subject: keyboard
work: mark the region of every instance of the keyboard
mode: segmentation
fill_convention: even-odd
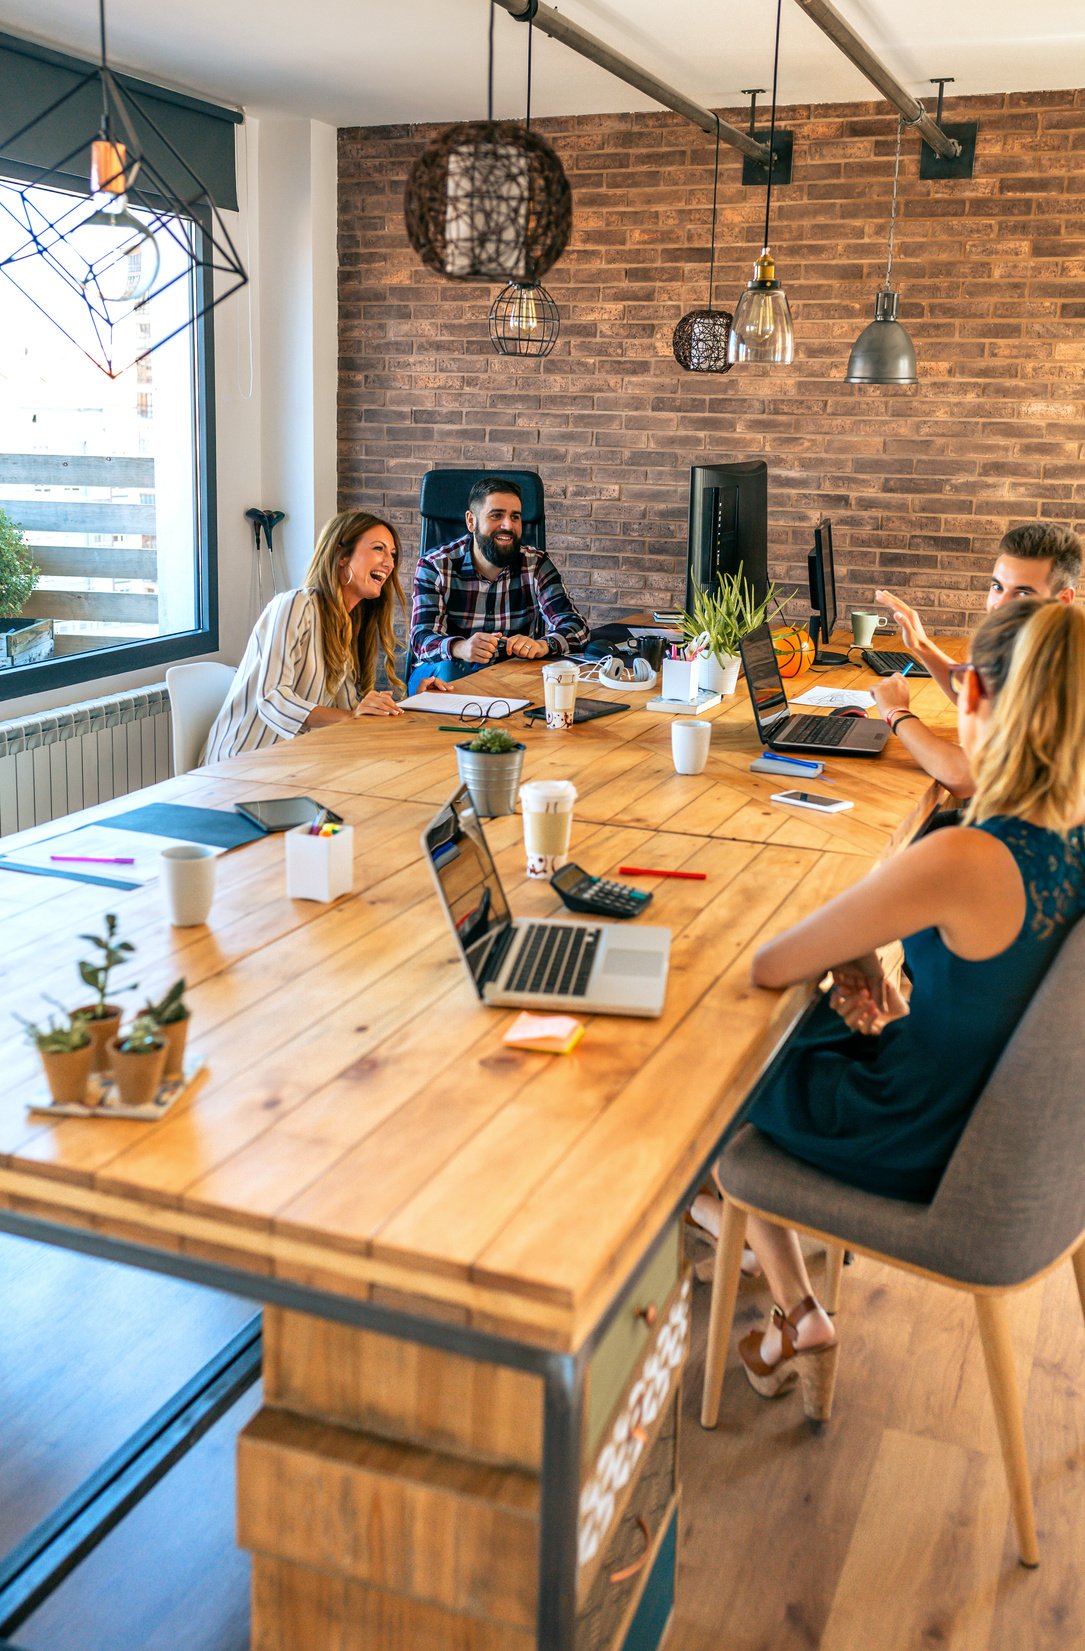
[[[863,649],[862,657],[867,666],[879,675],[886,676],[908,668],[908,675],[928,677],[931,672],[908,652],[902,651]]]
[[[519,929],[522,939],[513,968],[503,988],[507,991],[582,997],[586,991],[601,934],[601,928],[580,924],[526,924]]]
[[[815,741],[820,745],[828,747],[839,745],[846,738],[851,722],[850,718],[841,717],[835,718],[805,714],[800,716],[791,716],[782,731],[789,740],[796,740],[804,742]]]

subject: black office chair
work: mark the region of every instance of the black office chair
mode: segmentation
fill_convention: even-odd
[[[546,552],[543,484],[537,472],[494,465],[491,469],[463,468],[434,469],[424,473],[420,493],[421,534],[420,553],[463,537],[467,530],[464,518],[469,492],[476,481],[488,475],[499,475],[517,483],[522,492],[523,542]]]

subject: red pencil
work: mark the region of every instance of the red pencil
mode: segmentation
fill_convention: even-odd
[[[622,875],[637,876],[643,875],[688,880],[706,880],[707,874],[703,872],[646,868],[641,868],[623,865],[618,867],[618,873]]]

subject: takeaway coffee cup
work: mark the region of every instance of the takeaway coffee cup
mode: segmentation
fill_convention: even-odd
[[[523,820],[527,873],[532,878],[548,878],[567,861],[576,790],[571,781],[530,781],[522,784],[519,791]]]
[[[574,719],[579,668],[575,662],[561,660],[549,662],[542,667],[545,707],[545,720],[548,728],[559,729],[572,727]]]
[[[178,844],[163,849],[159,856],[159,872],[168,922],[175,926],[193,926],[205,923],[210,912],[213,899],[216,855],[210,847],[197,844]]]
[[[683,720],[673,722],[671,731],[672,755],[676,771],[680,774],[692,775],[701,773],[705,768],[709,753],[711,734],[711,723],[699,720]]]
[[[851,614],[851,624],[854,641],[858,646],[869,647],[872,643],[875,631],[882,627],[888,628],[890,621],[888,616],[875,612],[854,609]]]

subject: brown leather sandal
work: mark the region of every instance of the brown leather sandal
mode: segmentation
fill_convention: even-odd
[[[776,1303],[772,1307],[771,1322],[780,1331],[782,1354],[771,1366],[760,1356],[764,1330],[751,1331],[739,1342],[739,1354],[751,1385],[762,1397],[778,1397],[791,1390],[798,1380],[802,1384],[804,1414],[812,1424],[822,1424],[830,1418],[835,1381],[838,1346],[836,1340],[809,1348],[797,1348],[794,1337],[802,1320],[819,1305],[813,1296],[806,1296],[786,1316]]]

